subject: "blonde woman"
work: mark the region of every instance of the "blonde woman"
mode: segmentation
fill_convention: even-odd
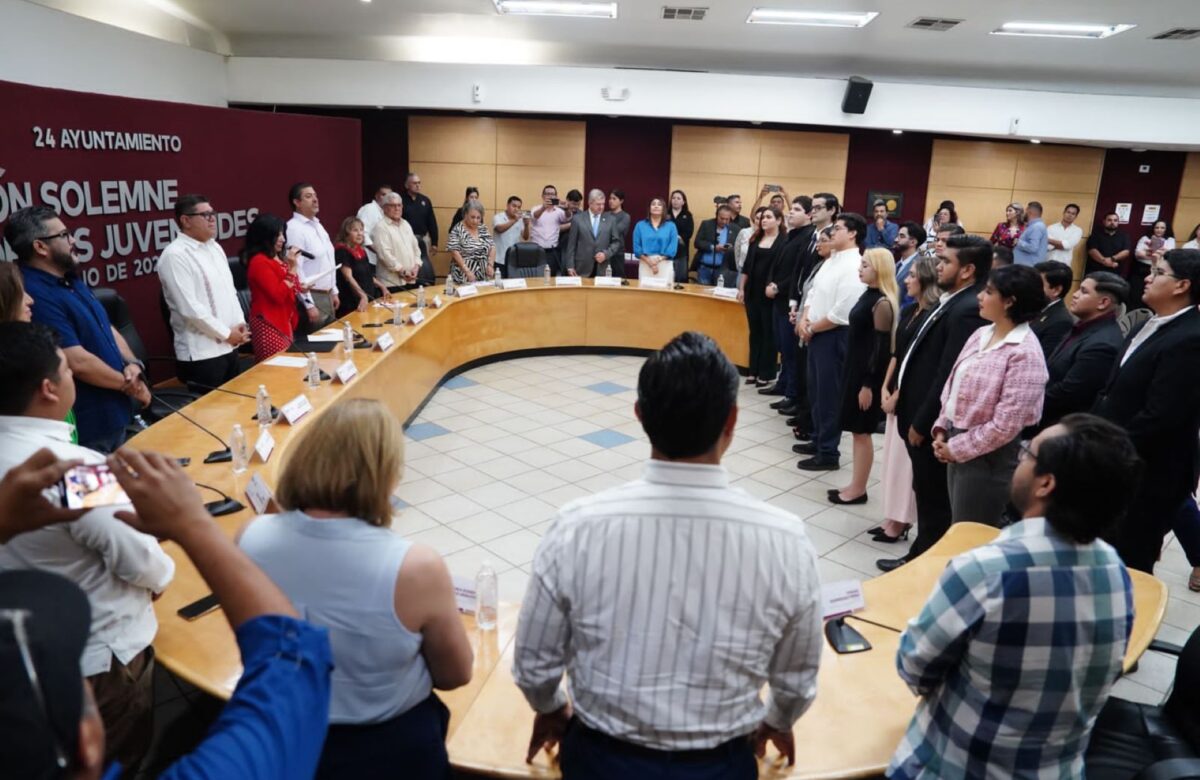
[[[867,483],[873,460],[872,435],[884,420],[881,404],[883,380],[894,350],[899,298],[895,275],[895,265],[892,253],[887,249],[876,248],[865,251],[860,264],[859,278],[867,287],[849,314],[849,329],[844,372],[840,426],[843,431],[851,433],[853,442],[853,470],[850,485],[829,491],[829,502],[836,504],[864,504],[867,500]]]
[[[400,481],[403,463],[402,433],[399,421],[377,400],[357,399],[331,406],[319,423],[306,425],[286,454],[275,497],[283,512],[254,519],[241,530],[239,544],[288,596],[306,620],[329,630],[334,659],[329,728],[316,778],[372,777],[379,766],[402,767],[406,777],[438,777],[450,775],[444,741],[449,712],[432,691],[460,687],[470,680],[474,656],[457,612],[450,576],[440,556],[431,548],[411,542],[389,530],[392,515],[391,498]]]

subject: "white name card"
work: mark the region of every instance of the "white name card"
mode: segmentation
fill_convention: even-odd
[[[469,297],[478,294],[477,286],[473,284],[468,284],[457,287],[456,292],[457,296],[461,298]]]
[[[594,286],[599,287],[620,287],[621,285],[622,279],[618,277],[611,277],[597,276],[594,281]]]
[[[639,286],[643,288],[656,289],[670,289],[671,283],[667,279],[653,278],[645,278],[639,280]]]
[[[293,425],[312,410],[313,408],[309,400],[305,395],[301,394],[285,404],[281,408],[281,412],[287,423]]]
[[[260,474],[255,473],[252,477],[246,487],[246,495],[252,507],[256,514],[263,514],[267,512],[273,499],[273,493]]]
[[[502,279],[500,282],[500,288],[505,290],[514,289],[525,289],[528,287],[526,278],[514,278],[512,279]]]
[[[422,310],[414,310],[411,314],[409,318],[409,322],[413,325],[417,325],[425,320],[425,316]]]
[[[865,599],[862,589],[862,582],[855,580],[844,580],[821,585],[821,601],[823,618],[827,619],[848,614],[859,611],[865,608]]]
[[[738,290],[734,287],[717,287],[713,289],[713,296],[716,297],[734,300],[737,300]]]
[[[337,380],[343,384],[347,384],[357,376],[357,369],[353,361],[348,359],[337,366],[335,370],[335,376]]]
[[[582,287],[582,278],[578,276],[557,276],[555,279],[555,286],[571,286]]]
[[[376,340],[375,344],[377,351],[385,351],[391,348],[395,344],[393,336],[389,333],[384,332],[379,335]]]
[[[442,307],[443,303],[442,299],[439,295],[435,295],[433,299],[431,304],[433,308],[438,308]]]
[[[476,591],[474,581],[470,578],[458,576],[452,576],[452,581],[455,595],[456,605],[460,613],[469,614],[474,614],[476,607]]]
[[[263,463],[267,462],[275,446],[275,441],[267,428],[263,428],[255,444],[254,448],[255,452]]]

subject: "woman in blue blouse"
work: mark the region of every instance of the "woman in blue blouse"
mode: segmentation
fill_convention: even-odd
[[[648,217],[638,222],[634,229],[633,240],[633,251],[639,262],[639,279],[650,278],[658,278],[674,280],[674,260],[679,244],[678,232],[674,222],[666,219],[666,204],[662,198],[655,197],[650,201]]]

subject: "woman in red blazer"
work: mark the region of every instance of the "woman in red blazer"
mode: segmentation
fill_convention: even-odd
[[[256,363],[261,361],[288,347],[299,318],[296,302],[296,294],[302,290],[297,273],[298,248],[291,248],[283,255],[286,238],[286,222],[272,214],[259,214],[249,226],[242,257],[248,264],[248,286],[251,294],[250,313],[250,326]]]

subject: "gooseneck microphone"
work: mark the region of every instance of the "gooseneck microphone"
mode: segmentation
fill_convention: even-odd
[[[182,412],[180,408],[169,403],[150,390],[152,399],[161,403],[185,420],[217,441],[222,446],[221,450],[211,452],[204,460],[206,464],[232,462],[232,452],[224,440],[210,430]]]
[[[185,383],[191,388],[197,388],[202,390],[219,392],[250,399],[257,400],[257,396],[246,393],[231,390],[219,387],[205,385],[201,383],[189,381]],[[279,409],[271,404],[270,412],[273,421],[279,416]],[[257,411],[250,419],[257,420],[258,416]]]
[[[240,511],[245,508],[245,505],[218,489],[209,485],[197,482],[193,483],[198,487],[206,489],[221,495],[222,499],[205,503],[205,508],[212,516],[217,517],[234,513]]]

